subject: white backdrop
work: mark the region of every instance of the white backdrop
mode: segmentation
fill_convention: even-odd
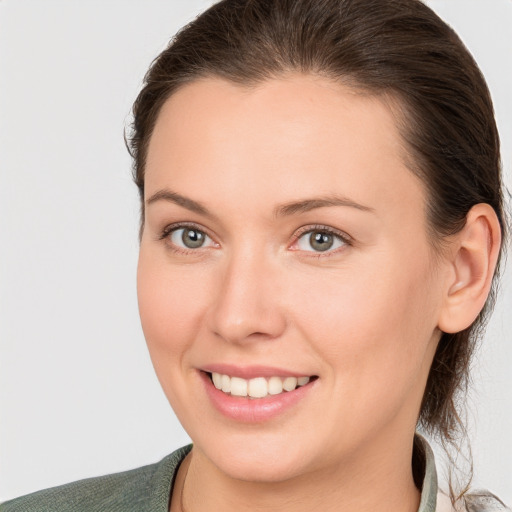
[[[171,35],[210,3],[206,0],[0,0],[0,500],[81,478],[118,471],[153,462],[189,441],[173,414],[154,375],[139,324],[136,302],[135,275],[137,252],[138,197],[130,175],[130,161],[123,143],[123,129],[149,62],[163,49]],[[507,270],[501,297],[475,368],[471,423],[477,486],[487,487],[512,504],[512,302],[512,272]],[[432,0],[428,2],[458,31],[486,74],[493,96],[503,143],[503,160],[509,188],[512,182],[512,0]]]

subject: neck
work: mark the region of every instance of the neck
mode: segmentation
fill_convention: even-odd
[[[376,453],[373,448],[366,450],[368,457],[351,457],[338,467],[330,467],[283,481],[275,482],[250,482],[236,479],[222,472],[195,446],[182,465],[176,483],[171,512],[202,512],[221,509],[225,512],[247,512],[251,511],[272,512],[303,512],[314,510],[322,510],[326,512],[371,512],[417,512],[421,495],[414,484],[411,466],[412,442],[409,451],[387,445],[384,452]],[[179,510],[182,502],[183,511]]]

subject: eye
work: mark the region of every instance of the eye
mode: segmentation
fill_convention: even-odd
[[[169,226],[164,232],[161,238],[166,239],[174,246],[180,249],[191,250],[215,245],[212,239],[203,231],[194,226]]]
[[[316,252],[320,253],[329,251],[331,252],[337,249],[350,244],[348,237],[329,229],[325,228],[318,228],[316,229],[311,229],[302,233],[302,235],[298,237],[296,244],[298,250],[310,252]]]

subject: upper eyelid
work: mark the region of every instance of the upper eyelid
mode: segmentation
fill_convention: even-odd
[[[211,240],[215,241],[215,237],[212,236],[207,228],[204,227],[199,224],[192,222],[176,222],[178,223],[173,223],[166,226],[161,230],[161,234],[159,235],[159,239],[163,239],[169,235],[172,232],[179,229],[192,228],[202,232],[206,234]]]
[[[167,249],[177,254],[186,255],[200,254],[200,249],[210,249],[212,246],[201,246],[197,248],[192,248],[182,247],[174,243],[170,239],[170,235],[176,231],[189,228],[204,233],[214,245],[219,245],[206,229],[192,222],[179,222],[177,223],[173,223],[168,225],[162,229],[156,240],[161,242],[163,241],[167,247]]]
[[[301,232],[295,235],[292,245],[290,246],[292,251],[302,253],[302,258],[313,258],[317,260],[325,259],[338,256],[348,248],[353,247],[354,243],[354,239],[346,233],[337,229],[326,226],[317,226],[315,227],[309,226],[305,226]],[[324,251],[308,250],[292,247],[297,245],[302,237],[307,234],[315,232],[324,232],[336,237],[340,240],[342,245],[333,249],[330,248]]]
[[[295,236],[295,240],[299,239],[299,238],[305,234],[317,231],[318,232],[326,232],[333,235],[337,236],[344,241],[348,243],[353,243],[353,238],[345,232],[329,226],[321,225],[314,225],[312,226],[304,226],[303,228],[299,228],[298,232]]]
[[[292,240],[291,245],[296,244],[299,239],[304,235],[316,231],[321,232],[323,231],[338,237],[344,242],[348,244],[353,243],[353,238],[345,232],[327,225],[316,224],[318,225],[307,225],[300,228],[296,229],[292,236]],[[208,229],[198,223],[192,222],[178,222],[167,225],[162,231],[158,239],[164,239],[173,231],[189,227],[205,233],[214,243],[218,244],[216,237],[212,235]]]

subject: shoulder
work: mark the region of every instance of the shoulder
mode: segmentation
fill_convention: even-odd
[[[467,512],[511,512],[511,509],[506,506],[497,496],[487,491],[475,491],[467,494],[464,498],[464,500]]]
[[[447,495],[440,491],[439,492],[437,498],[436,512],[512,512],[498,497],[487,491],[475,491],[464,495],[462,499],[456,503],[455,507],[453,507],[450,499]]]
[[[190,451],[191,444],[174,452],[157,463],[127,471],[78,481],[52,488],[43,490],[11,500],[0,505],[0,512],[66,512],[70,511],[97,512],[108,510],[114,512],[136,511],[141,512],[150,512],[167,511],[174,478],[180,463]]]

